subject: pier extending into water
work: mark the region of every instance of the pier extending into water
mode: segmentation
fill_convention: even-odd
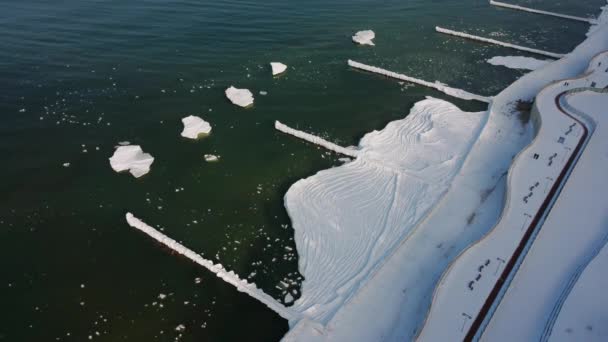
[[[450,87],[438,81],[430,82],[419,79],[380,68],[349,60],[348,61],[348,65],[354,68],[378,74],[404,81],[417,84],[438,90],[448,95],[465,100],[474,100],[491,104],[492,98],[471,93],[461,89]]]
[[[191,250],[135,217],[130,213],[126,213],[126,220],[131,227],[138,229],[172,250],[182,255],[212,272],[218,277],[237,288],[238,291],[245,293],[259,301],[278,314],[285,319],[290,320],[298,318],[299,314],[288,308],[260,289],[254,283],[250,283],[240,277],[232,271],[228,271],[220,264],[215,264],[211,261],[204,258],[197,253]]]
[[[507,3],[491,0],[490,0],[490,4],[495,6],[527,12],[532,13],[551,16],[577,21],[584,22],[591,24],[595,24],[598,20],[591,18],[587,18],[563,14],[547,11],[535,9]]]
[[[319,146],[323,147],[327,149],[350,157],[356,158],[359,154],[358,150],[346,148],[330,142],[314,135],[301,131],[297,130],[285,125],[278,121],[275,121],[275,129],[287,134],[291,135]]]
[[[462,32],[447,29],[437,26],[436,29],[437,32],[459,37],[478,41],[497,45],[514,49],[531,53],[536,54],[547,56],[552,58],[559,59],[565,56],[565,54],[557,53],[550,52],[538,49],[530,48],[522,46],[500,41],[493,39],[477,36]]]

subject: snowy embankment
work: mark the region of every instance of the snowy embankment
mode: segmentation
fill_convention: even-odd
[[[353,170],[362,170],[360,175],[346,176],[349,168],[365,162],[362,156],[356,161],[337,168],[320,172],[293,185],[286,196],[286,205],[296,231],[296,244],[300,258],[300,268],[306,279],[303,285],[303,297],[295,303],[305,316],[298,322],[291,321],[292,330],[284,337],[285,341],[344,341],[413,340],[421,329],[430,306],[435,287],[450,263],[468,246],[482,237],[498,220],[503,207],[507,173],[513,157],[531,141],[533,132],[530,125],[524,125],[525,120],[515,108],[518,100],[531,101],[541,89],[556,79],[572,77],[584,71],[587,63],[607,43],[606,30],[602,28],[564,59],[524,76],[494,98],[489,111],[488,120],[457,174],[451,179],[446,193],[433,204],[423,201],[420,207],[415,204],[416,200],[407,201],[406,209],[413,218],[429,204],[433,210],[426,209],[421,218],[406,224],[387,219],[388,227],[392,229],[400,228],[405,236],[396,242],[391,251],[384,239],[380,238],[373,242],[368,241],[367,234],[376,234],[385,225],[369,225],[362,236],[351,236],[342,222],[355,222],[359,211],[357,203],[373,207],[374,215],[392,216],[392,207],[385,203],[394,195],[390,192],[384,197],[370,195],[378,192],[378,185],[370,191],[356,190],[380,177],[358,166]],[[326,263],[336,270],[349,269],[358,272],[351,264],[362,259],[358,248],[370,244],[377,250],[373,255],[382,255],[377,267],[363,275],[350,278],[359,282],[357,286],[341,286],[336,291],[332,273],[324,274],[313,269],[314,265]],[[425,150],[420,145],[392,141],[393,148],[400,152],[414,153]],[[322,224],[327,234],[324,241],[318,241],[317,224]],[[445,110],[443,106],[429,106],[431,118]],[[407,197],[421,192],[409,188],[397,198]],[[442,148],[445,153],[460,145],[446,142]],[[362,180],[345,191],[343,181]],[[342,250],[345,238],[355,248]],[[312,296],[326,300],[315,305]],[[450,135],[447,140],[464,139],[456,135]],[[323,207],[314,204],[323,199]],[[421,154],[421,160],[426,160],[427,154]],[[325,280],[329,284],[327,288],[321,285]],[[452,340],[460,333],[456,333],[447,340]],[[317,283],[319,288],[312,287],[312,282]],[[313,195],[324,191],[323,196]]]
[[[468,39],[484,42],[514,49],[527,52],[546,56],[557,59],[562,58],[564,54],[550,52],[546,51],[522,46],[500,41],[493,39],[477,36],[462,32],[455,31],[439,27],[435,27],[437,32]]]
[[[493,98],[473,94],[461,89],[452,88],[436,80],[434,83],[426,81],[405,75],[361,63],[350,60],[348,60],[348,65],[354,68],[378,74],[404,81],[417,84],[438,90],[448,95],[465,100],[474,100],[482,102],[490,103]]]
[[[514,69],[531,70],[535,70],[540,68],[552,62],[553,61],[547,60],[540,60],[533,58],[529,57],[517,56],[496,56],[487,60],[488,63],[497,66],[504,66],[508,68]]]
[[[564,333],[560,329],[554,329],[554,324],[560,313],[564,302],[585,268],[607,242],[608,202],[602,200],[601,196],[608,193],[608,183],[604,181],[608,163],[608,157],[605,153],[608,148],[608,118],[603,110],[608,107],[608,92],[577,91],[560,96],[560,103],[564,110],[582,118],[587,122],[589,136],[587,145],[549,214],[543,223],[533,243],[496,310],[482,336],[482,340],[493,341],[499,340],[508,332],[510,339],[523,340],[546,340],[554,331]],[[593,81],[600,89],[608,84],[608,75],[603,69],[599,71],[580,80],[568,82],[573,86],[589,86]],[[591,315],[587,314],[579,318],[570,318],[562,324],[576,326],[581,338],[575,339],[589,341],[598,331],[585,331],[584,326]],[[588,296],[600,298],[605,296],[603,292],[587,293]],[[603,60],[595,60],[594,63],[608,64],[608,53]],[[600,316],[604,316],[608,311],[607,307],[602,311],[594,311]],[[569,134],[575,136],[581,131],[573,128]],[[556,92],[563,92],[561,83]],[[512,331],[513,324],[518,327],[517,331]],[[599,198],[593,198],[595,193]],[[526,311],[520,310],[525,306]],[[578,227],[585,229],[572,229]]]
[[[282,317],[288,320],[292,320],[297,318],[298,314],[283,305],[257,287],[254,283],[248,283],[246,280],[242,279],[232,271],[228,271],[220,264],[214,264],[212,261],[205,259],[198,254],[165,235],[156,229],[148,225],[131,214],[132,213],[126,213],[126,220],[131,227],[138,229],[172,250],[186,257],[196,263],[204,267],[226,282],[236,287],[238,291],[243,292],[254,298],[267,306]]]
[[[345,155],[349,156],[354,158],[358,156],[359,151],[354,149],[345,148],[336,144],[327,141],[321,138],[311,134],[291,128],[285,125],[278,121],[275,121],[275,129],[287,134],[291,135],[309,142],[313,144],[321,146],[329,150]]]
[[[563,92],[583,87],[605,86],[604,68],[608,62],[592,58],[608,48],[608,26],[604,26],[566,57],[536,72],[527,75],[513,85],[521,85],[523,80],[535,78],[547,85],[537,96],[535,105],[539,113],[540,129],[532,145],[522,152],[514,162],[509,174],[506,204],[499,223],[482,239],[468,249],[451,265],[439,284],[424,328],[419,339],[431,341],[457,337],[471,337],[478,333],[500,295],[506,287],[501,281],[512,275],[512,270],[517,267],[525,244],[536,234],[538,222],[542,222],[565,178],[587,139],[581,123],[587,120],[583,117],[572,118],[557,106],[557,100]],[[523,305],[529,313],[542,309],[547,304],[534,306],[527,295],[512,311],[511,319],[496,319],[505,328],[497,336],[514,336],[513,325],[523,336],[535,328],[526,329],[527,325],[539,327],[538,321],[526,320],[521,312]],[[547,259],[555,262],[556,270],[568,270],[552,256]],[[554,82],[554,80],[578,77],[584,73],[584,77],[564,82]],[[532,282],[546,282],[536,274]],[[549,269],[542,269],[542,273],[552,276]],[[521,336],[523,340],[534,337]],[[539,300],[538,291],[533,291]],[[549,299],[555,301],[555,297]]]
[[[585,18],[576,16],[568,15],[547,11],[534,9],[517,5],[509,4],[507,3],[490,0],[490,4],[495,6],[517,10],[523,11],[531,13],[539,14],[557,17],[565,19],[586,22],[592,24],[596,23],[596,20],[592,18]]]
[[[360,142],[358,158],[348,164],[320,172],[315,176],[298,181],[290,188],[285,197],[285,204],[293,223],[296,244],[300,257],[300,271],[305,277],[302,287],[302,296],[294,304],[293,309],[303,313],[308,320],[323,324],[329,322],[339,308],[355,294],[392,251],[440,199],[449,187],[487,119],[487,113],[468,113],[443,100],[429,98],[416,104],[404,119],[389,123],[383,130],[366,134]]]

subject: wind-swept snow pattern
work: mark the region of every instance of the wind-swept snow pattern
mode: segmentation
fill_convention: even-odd
[[[190,116],[183,118],[182,121],[184,128],[182,132],[181,131],[181,136],[191,139],[197,139],[201,135],[205,135],[210,134],[212,128],[210,124],[201,118],[196,116],[190,115]]]
[[[586,22],[592,24],[596,22],[596,20],[592,18],[585,18],[576,16],[566,15],[548,11],[534,9],[506,3],[492,0],[490,0],[490,4],[500,7],[506,8],[523,11],[531,13],[539,14],[557,17],[572,20]]]
[[[278,121],[275,121],[275,129],[276,129],[282,132],[296,137],[309,142],[323,147],[327,149],[344,155],[349,156],[354,158],[358,156],[359,151],[354,149],[345,148],[341,146],[334,144],[314,135],[301,131],[297,130],[285,125]]]
[[[280,74],[286,71],[287,67],[288,66],[284,64],[279,62],[272,62],[270,63],[271,67],[273,76],[279,75]]]
[[[548,64],[553,61],[545,60],[540,60],[533,58],[529,57],[517,56],[497,56],[487,60],[488,63],[497,66],[504,66],[513,69],[534,70],[538,69]]]
[[[302,295],[291,308],[302,313],[308,320],[325,324],[332,318],[339,307],[349,301],[383,263],[397,245],[406,238],[411,231],[448,189],[487,118],[486,113],[468,113],[443,100],[429,98],[416,104],[405,119],[391,122],[382,131],[375,131],[364,136],[359,145],[358,158],[347,164],[320,172],[314,176],[294,183],[285,196],[285,205],[292,221],[299,258],[299,268],[305,279],[302,285]]]
[[[226,89],[225,93],[228,99],[234,104],[238,106],[244,107],[248,107],[254,104],[254,100],[252,92],[247,89],[239,89],[232,86]]]
[[[353,42],[354,42],[361,45],[369,45],[373,46],[375,45],[373,41],[375,37],[375,33],[371,30],[363,30],[365,31],[360,31],[355,34],[352,38]]]
[[[134,177],[138,178],[146,174],[150,171],[151,164],[154,162],[154,158],[150,154],[144,153],[139,145],[127,145],[117,147],[112,157],[109,158],[110,164],[113,170],[117,172],[129,171]]]
[[[564,54],[550,52],[542,50],[531,48],[500,41],[494,39],[486,38],[465,33],[451,30],[439,27],[435,27],[437,32],[459,37],[478,41],[497,45],[527,52],[546,56],[557,59],[564,57]]]
[[[350,60],[348,60],[348,65],[354,68],[378,74],[416,84],[432,88],[454,97],[466,100],[474,100],[482,102],[490,103],[493,98],[474,94],[463,90],[462,89],[452,88],[438,81],[433,83],[412,77],[394,72]]]
[[[285,319],[290,320],[297,318],[298,314],[283,305],[257,287],[254,283],[248,283],[246,280],[242,279],[232,271],[228,271],[220,264],[214,264],[212,261],[205,259],[198,254],[191,250],[135,217],[130,213],[126,213],[126,220],[131,227],[138,229],[167,247],[204,267],[226,282],[234,286],[239,291],[247,294],[264,304]]]

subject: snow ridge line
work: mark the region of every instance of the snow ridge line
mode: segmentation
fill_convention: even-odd
[[[584,22],[591,24],[597,23],[597,20],[592,18],[587,18],[569,15],[562,14],[548,11],[540,10],[502,2],[490,0],[490,4],[495,6],[517,10],[532,13],[545,15],[557,17],[567,19]]]
[[[434,83],[390,71],[380,68],[360,63],[352,60],[348,60],[348,65],[354,68],[378,74],[412,83],[413,83],[432,88],[454,97],[466,100],[474,100],[487,103],[491,103],[493,97],[487,97],[471,93],[464,90],[450,87],[436,80]]]
[[[138,229],[172,250],[184,256],[214,273],[217,277],[234,286],[240,292],[245,293],[264,304],[282,317],[288,320],[297,319],[300,315],[282,304],[267,294],[253,283],[248,283],[245,279],[240,279],[238,275],[231,271],[226,270],[221,264],[214,264],[212,261],[205,259],[195,252],[191,250],[135,217],[130,212],[126,214],[126,220],[131,227]]]
[[[527,52],[546,56],[557,59],[559,59],[565,56],[565,54],[555,53],[546,51],[517,45],[500,41],[494,39],[486,38],[469,34],[462,32],[455,31],[447,29],[437,26],[436,29],[437,32],[478,41],[497,45]]]
[[[330,142],[323,139],[314,135],[301,131],[292,128],[285,125],[278,121],[275,121],[275,129],[276,129],[282,132],[296,137],[309,142],[323,147],[329,150],[351,157],[355,158],[359,156],[359,152],[358,150],[346,148]]]

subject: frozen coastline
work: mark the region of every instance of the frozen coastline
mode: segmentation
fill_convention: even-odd
[[[459,150],[463,154],[452,160],[456,165],[451,169],[442,167],[422,152],[426,147],[424,143],[385,139],[378,146],[393,153],[421,154],[416,160],[424,165],[420,182],[424,184],[447,181],[446,189],[424,189],[410,185],[402,187],[401,179],[390,181],[390,176],[375,170],[376,164],[366,165],[368,155],[383,155],[378,153],[364,153],[366,136],[360,143],[361,155],[355,162],[319,173],[294,184],[285,196],[285,203],[296,233],[296,244],[300,258],[300,271],[306,278],[302,287],[302,296],[294,305],[294,309],[301,311],[304,318],[296,322],[291,321],[292,330],[284,337],[285,341],[413,340],[419,332],[429,309],[435,287],[447,267],[466,247],[478,240],[497,222],[503,207],[507,172],[515,155],[531,142],[533,136],[532,125],[525,125],[515,109],[517,100],[531,101],[541,89],[554,80],[572,77],[582,73],[593,56],[607,48],[607,25],[599,25],[586,41],[565,57],[523,77],[496,96],[487,113],[475,115],[487,118],[479,121],[480,135],[467,143],[474,145],[465,149],[458,131],[448,137],[443,152]],[[443,116],[445,106],[430,106],[430,124],[462,125],[455,117]],[[390,170],[410,174],[410,164],[400,164],[388,159]],[[413,118],[406,125],[413,124],[418,113],[415,106],[408,118]],[[377,236],[390,229],[398,231],[393,235]],[[360,215],[361,207],[373,214]],[[364,185],[377,182],[372,191]],[[346,187],[348,181],[356,182],[356,187]],[[365,227],[365,235],[355,233]],[[393,241],[386,241],[385,236],[392,236]],[[422,195],[424,199],[419,201],[415,196]],[[459,132],[470,138],[471,133]]]

